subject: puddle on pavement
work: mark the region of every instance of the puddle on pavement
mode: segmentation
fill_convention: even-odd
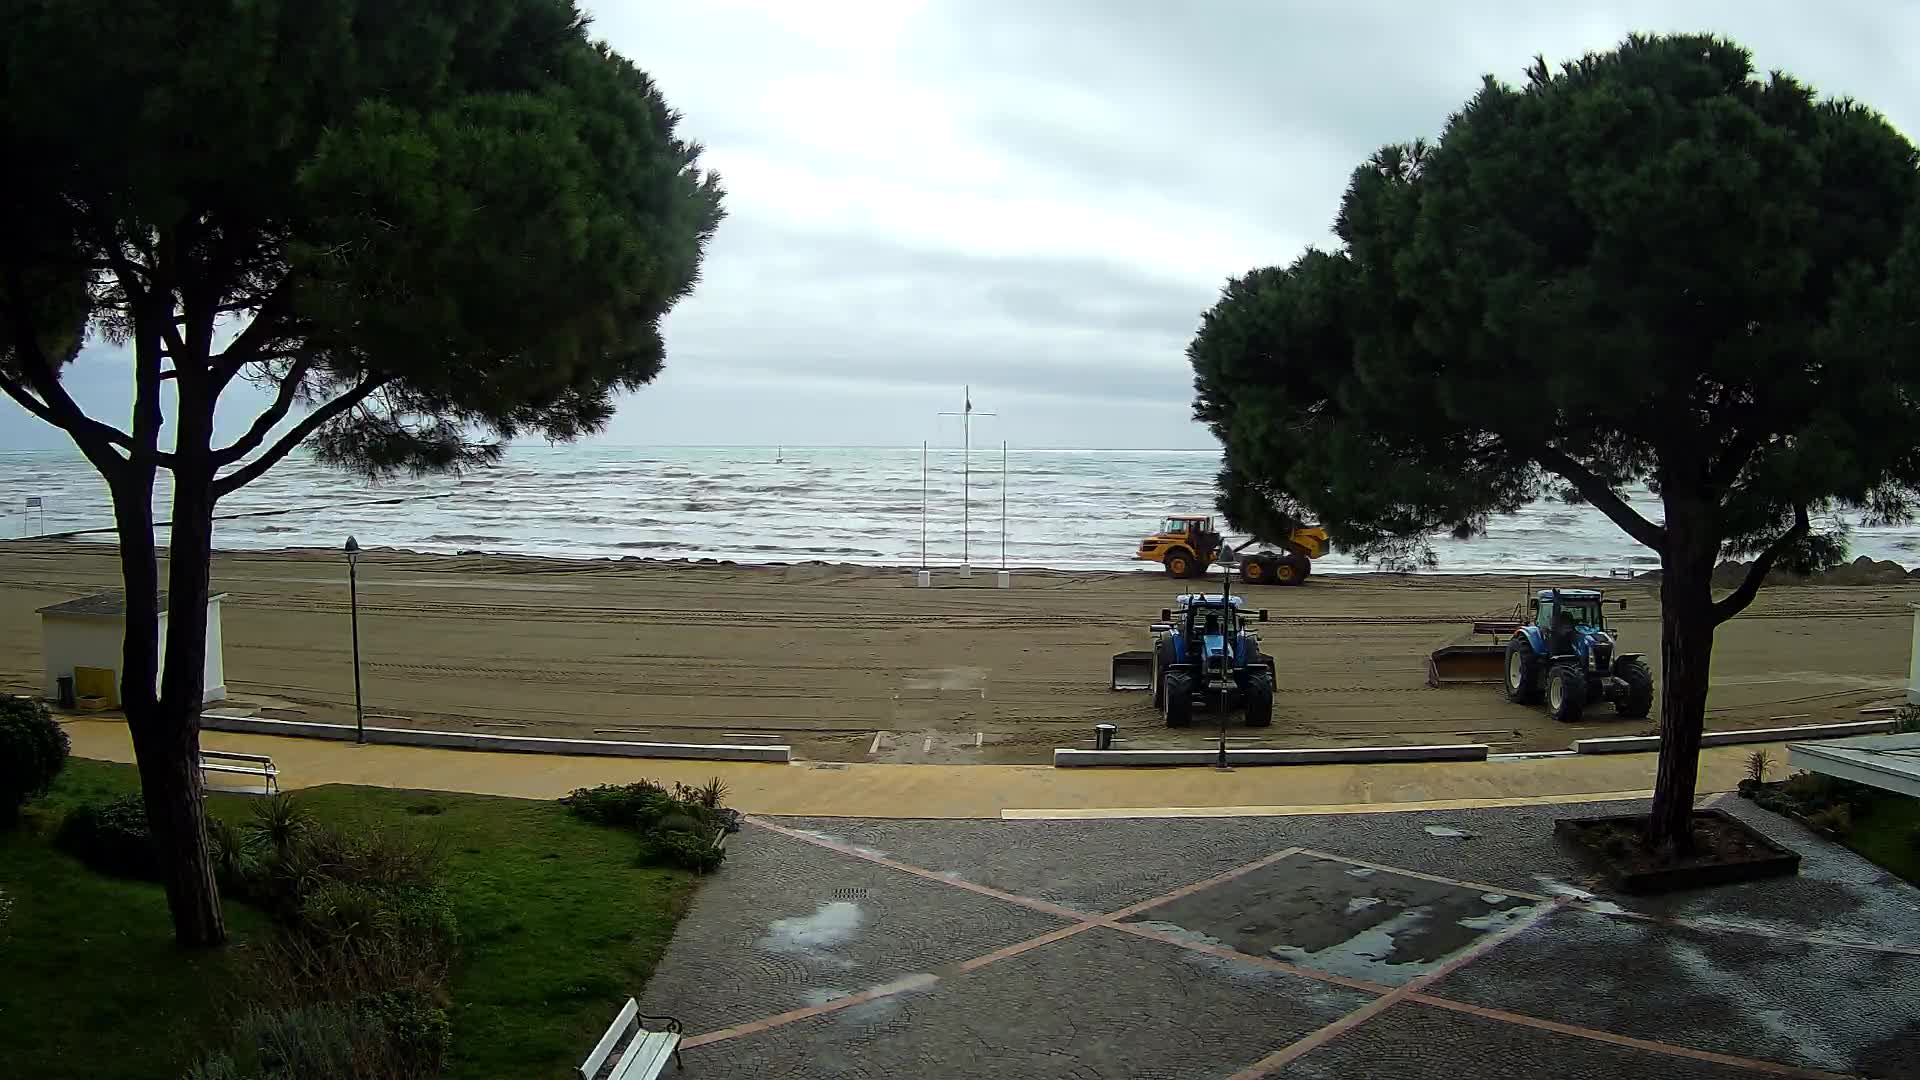
[[[784,954],[801,956],[842,967],[852,967],[852,961],[836,954],[833,950],[856,937],[865,920],[863,909],[856,902],[840,900],[821,904],[813,915],[779,919],[770,924],[768,932],[755,943],[761,949]]]
[[[1433,971],[1480,940],[1533,915],[1537,903],[1497,892],[1416,878],[1300,854],[1236,880],[1155,909],[1159,921],[1148,924],[1167,933],[1334,974],[1393,986]]]

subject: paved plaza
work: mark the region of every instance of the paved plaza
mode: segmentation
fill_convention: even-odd
[[[705,883],[645,994],[642,1011],[675,1015],[687,1023],[686,1077],[1347,1078],[1733,1077],[1759,1075],[1920,1077],[1920,891],[1792,823],[1730,798],[1719,803],[1804,855],[1800,876],[1648,899],[1608,895],[1551,835],[1552,819],[1645,807],[1627,803],[1322,816],[1099,820],[947,821],[756,817],[734,838],[726,867]]]

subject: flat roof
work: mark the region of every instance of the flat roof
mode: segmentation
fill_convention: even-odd
[[[108,591],[39,608],[37,614],[72,617],[121,618],[126,614],[125,591]],[[157,593],[158,611],[164,613],[168,611],[168,594],[164,591]],[[211,593],[208,601],[222,599],[226,593]]]
[[[1790,766],[1920,798],[1920,731],[1880,735],[1858,736],[1836,740],[1789,744]]]

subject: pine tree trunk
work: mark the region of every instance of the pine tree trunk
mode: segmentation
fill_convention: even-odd
[[[130,469],[111,485],[125,594],[125,624],[120,695],[135,750],[145,809],[159,849],[164,884],[178,944],[204,948],[225,942],[226,933],[205,836],[202,777],[198,769],[197,709],[184,716],[164,709],[158,690],[160,664],[159,621],[159,579],[152,510],[153,470]],[[178,602],[171,602],[169,646],[181,639]],[[204,628],[200,636],[204,653]]]
[[[213,471],[206,448],[211,435],[211,409],[193,409],[183,391],[177,443],[168,576],[168,629],[156,720],[148,748],[138,747],[149,815],[160,849],[177,939],[184,945],[209,946],[225,942],[226,932],[205,829],[202,775],[198,767],[200,717],[203,705],[213,506]]]
[[[1691,850],[1693,813],[1700,746],[1710,681],[1710,666],[1715,625],[1712,610],[1712,571],[1719,543],[1706,535],[1695,515],[1678,510],[1670,499],[1667,522],[1668,546],[1662,554],[1662,628],[1661,743],[1648,840],[1655,847],[1671,842],[1679,852]]]

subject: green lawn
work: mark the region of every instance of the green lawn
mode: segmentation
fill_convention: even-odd
[[[332,786],[300,792],[297,800],[318,817],[333,823],[415,830],[442,845],[462,937],[461,959],[453,980],[453,1043],[447,1075],[454,1077],[568,1077],[626,997],[638,994],[663,950],[694,886],[690,874],[635,867],[632,835],[575,821],[557,804],[476,796]],[[50,846],[50,834],[67,806],[138,788],[132,767],[73,760],[53,793],[33,805],[22,831],[0,835],[0,887],[15,903],[0,940],[0,1029],[7,1032],[9,1072],[48,1078],[172,1077],[225,1034],[220,1011],[240,996],[246,943],[270,932],[263,916],[234,902],[226,906],[235,946],[209,955],[174,949],[159,886],[98,876]],[[219,816],[237,819],[249,812],[245,796],[213,796],[208,805]]]
[[[1870,813],[1856,817],[1851,831],[1845,840],[1847,846],[1909,882],[1920,885],[1920,845],[1913,840],[1920,827],[1920,799],[1888,794],[1874,800]]]

